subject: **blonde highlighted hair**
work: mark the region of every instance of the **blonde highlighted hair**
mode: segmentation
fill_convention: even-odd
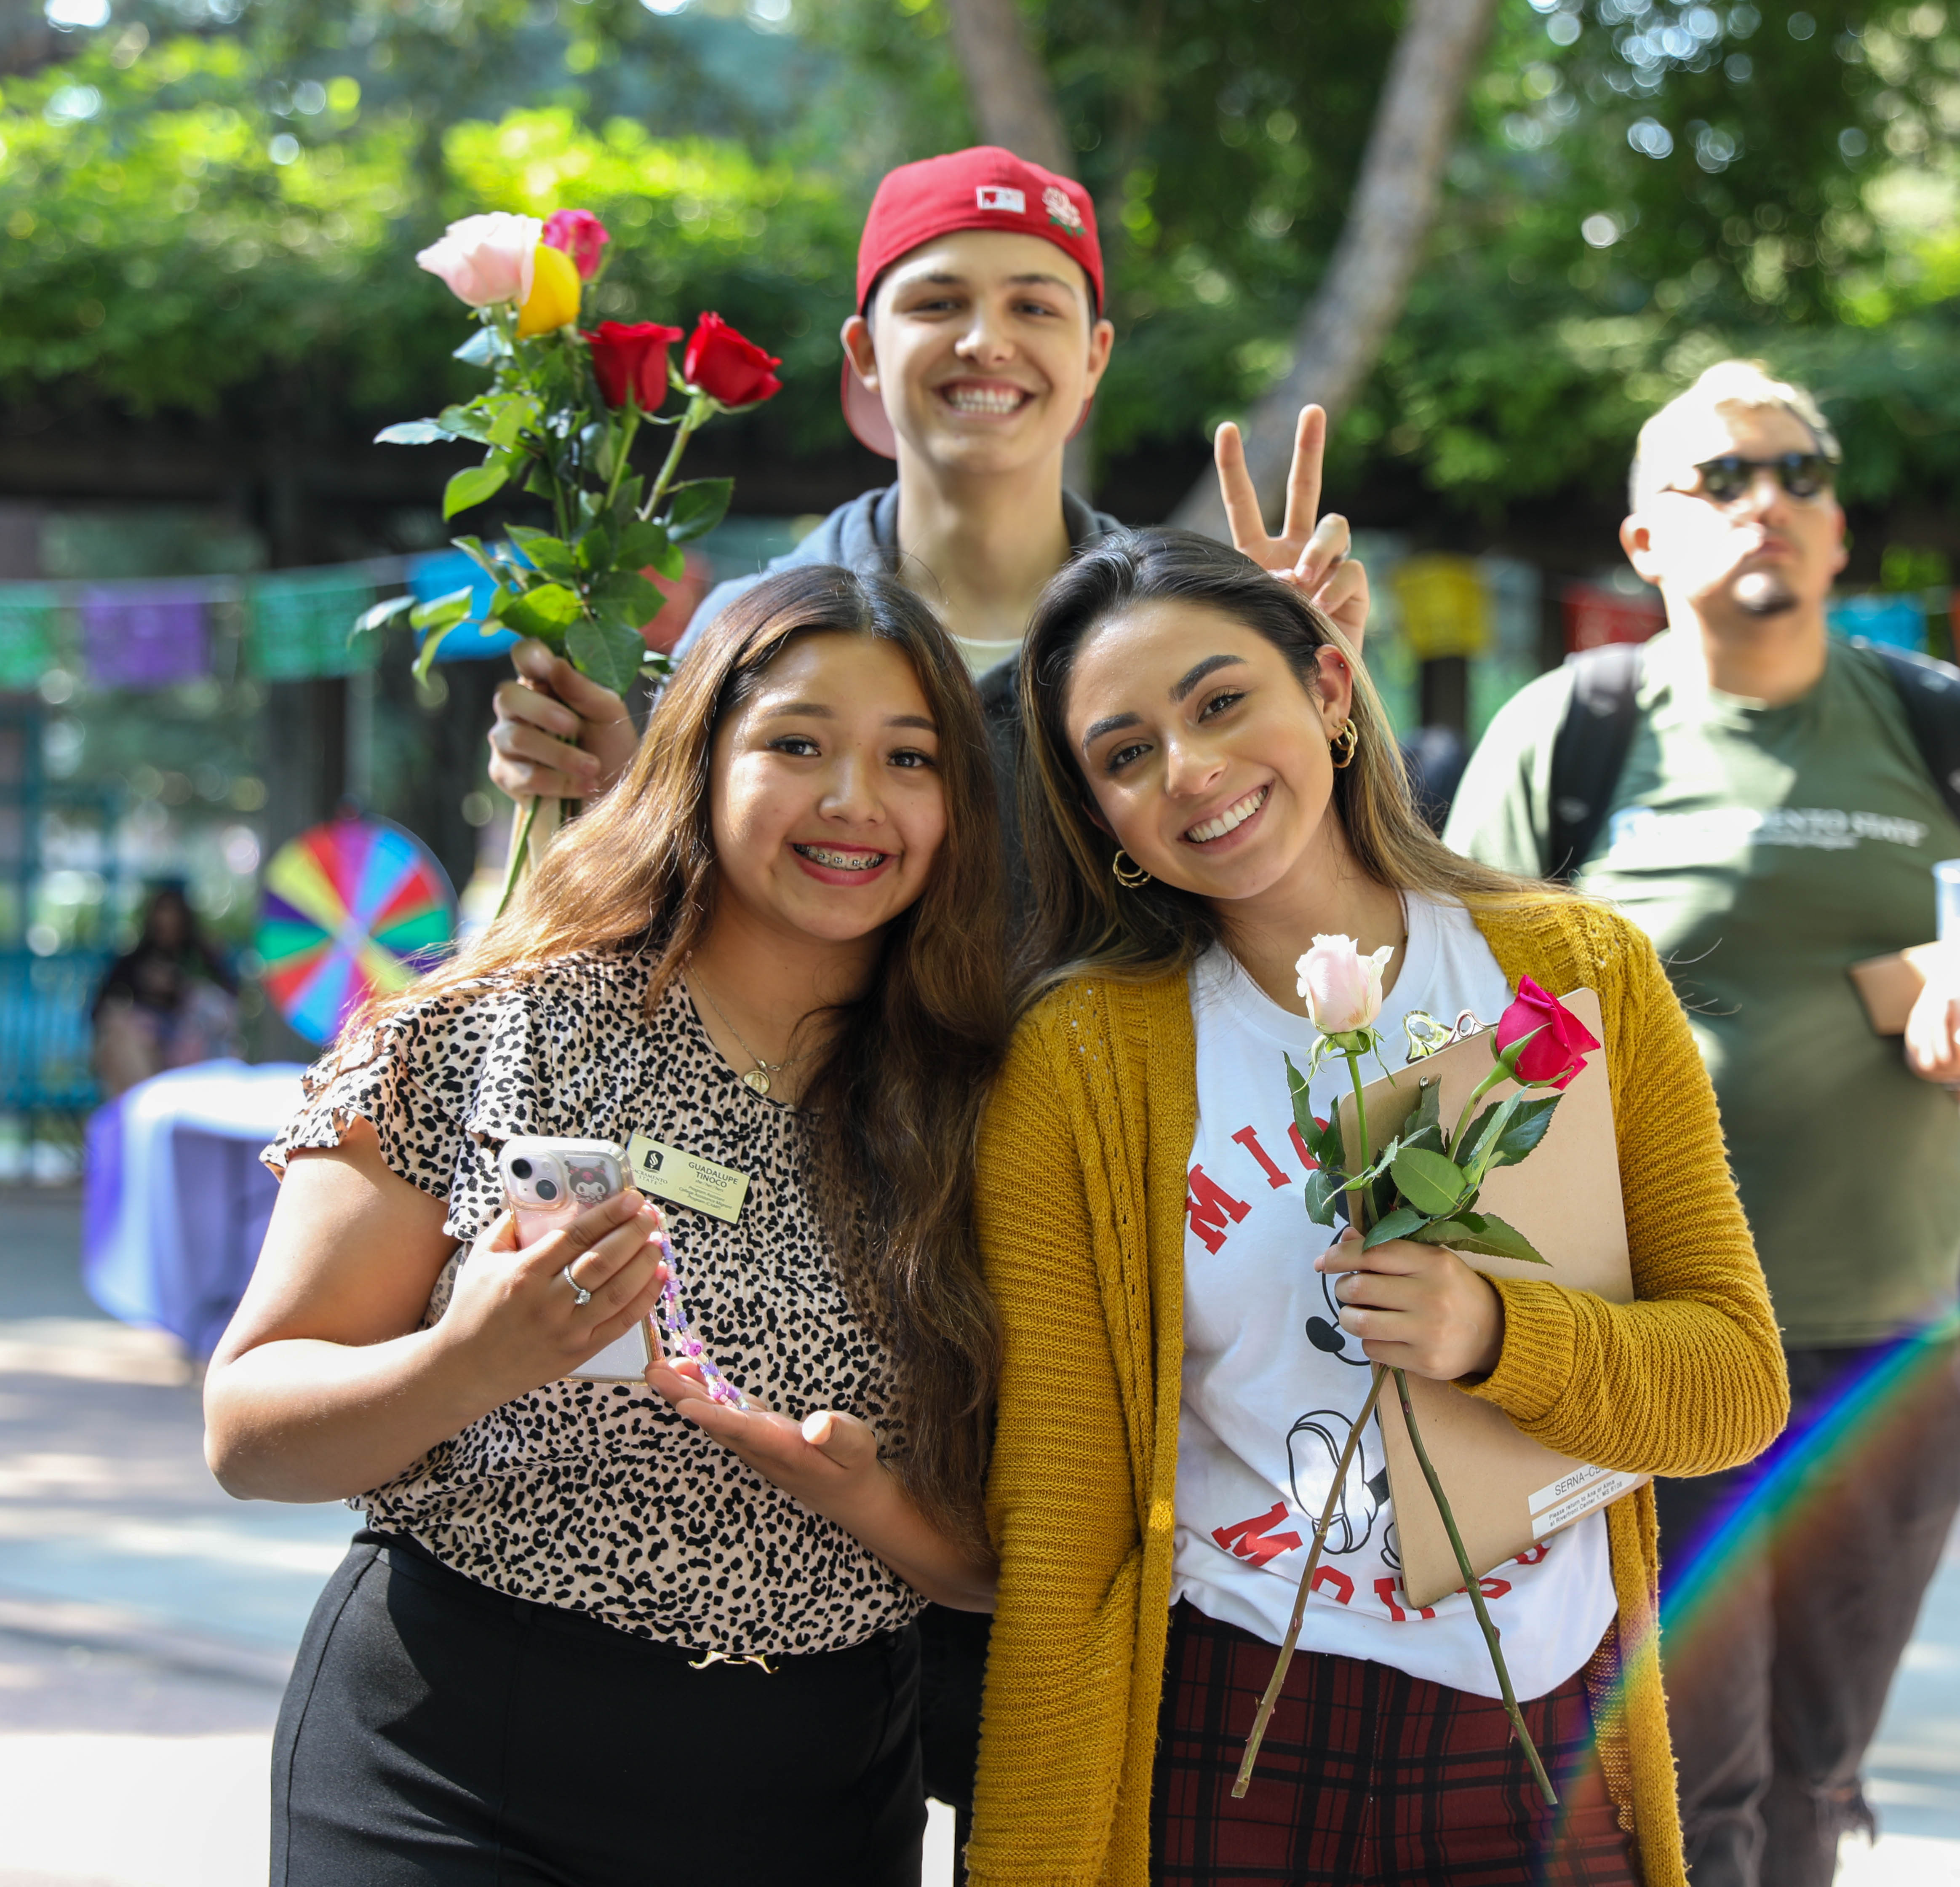
[[[1093,800],[1064,725],[1066,695],[1077,654],[1102,622],[1144,603],[1172,600],[1215,610],[1242,623],[1278,648],[1305,687],[1326,648],[1342,655],[1354,678],[1354,758],[1334,775],[1333,804],[1358,866],[1378,883],[1479,906],[1505,902],[1556,889],[1483,866],[1444,847],[1416,811],[1395,736],[1362,661],[1331,622],[1296,590],[1239,552],[1193,533],[1157,530],[1112,533],[1071,562],[1044,591],[1023,643],[1019,680],[1024,733],[1020,813],[1035,905],[1022,969],[1028,994],[1084,969],[1142,980],[1183,971],[1223,934],[1221,917],[1208,901],[1155,879],[1134,889],[1119,886],[1112,870],[1117,845],[1093,816]]]

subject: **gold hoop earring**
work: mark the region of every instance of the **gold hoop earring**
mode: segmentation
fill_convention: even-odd
[[[1358,733],[1352,718],[1346,718],[1329,742],[1329,749],[1334,766],[1337,770],[1344,769],[1351,764],[1358,747]]]
[[[1152,875],[1130,858],[1125,850],[1119,848],[1112,857],[1111,869],[1118,883],[1125,889],[1135,889],[1151,881]]]

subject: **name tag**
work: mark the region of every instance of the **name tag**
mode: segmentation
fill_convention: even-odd
[[[732,1224],[737,1222],[749,1182],[748,1174],[676,1148],[654,1141],[644,1134],[635,1133],[628,1141],[628,1154],[635,1184],[644,1192],[695,1209]]]

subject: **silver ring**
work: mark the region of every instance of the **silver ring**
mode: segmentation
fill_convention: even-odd
[[[561,1274],[573,1290],[575,1306],[582,1308],[591,1301],[593,1294],[580,1284],[572,1275],[569,1265]]]

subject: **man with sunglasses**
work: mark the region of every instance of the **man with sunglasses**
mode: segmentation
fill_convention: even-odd
[[[1731,1158],[1783,1330],[1794,1403],[1790,1434],[1758,1464],[1658,1488],[1668,1624],[1662,1654],[1694,1887],[1828,1887],[1841,1832],[1873,1825],[1859,1771],[1960,1500],[1960,1411],[1951,1324],[1960,1265],[1960,1112],[1942,1084],[1960,1083],[1960,983],[1943,973],[1922,997],[1904,1042],[1875,1033],[1845,972],[1853,963],[1929,940],[1935,930],[1932,864],[1960,854],[1953,753],[1960,747],[1960,674],[1828,638],[1825,604],[1846,555],[1834,438],[1812,397],[1748,362],[1717,365],[1642,429],[1621,542],[1636,570],[1663,593],[1668,627],[1643,648],[1593,651],[1525,689],[1497,716],[1468,768],[1445,837],[1471,856],[1525,873],[1563,877],[1628,910],[1651,934],[1686,1008],[1715,1082]]]

